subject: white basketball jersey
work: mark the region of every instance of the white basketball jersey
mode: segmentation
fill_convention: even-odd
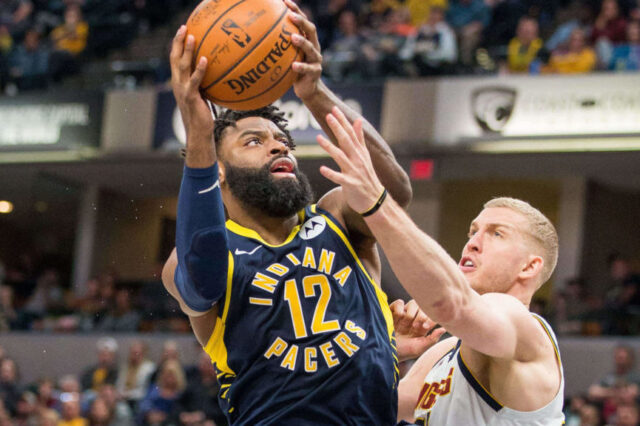
[[[557,394],[551,402],[544,407],[530,412],[517,411],[504,406],[491,395],[475,378],[464,362],[460,354],[461,340],[457,345],[435,364],[428,374],[418,400],[414,415],[416,424],[423,426],[524,426],[552,426],[564,424],[563,404],[564,396],[564,376],[561,363],[561,383]],[[559,361],[560,357],[556,337],[547,322],[537,315],[533,314],[543,327],[552,341]]]

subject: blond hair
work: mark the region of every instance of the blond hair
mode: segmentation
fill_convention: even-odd
[[[551,276],[556,266],[558,257],[558,236],[555,227],[548,218],[537,209],[533,207],[528,203],[518,199],[506,197],[497,197],[485,203],[484,208],[507,208],[519,213],[527,219],[529,225],[528,234],[532,236],[537,246],[542,249],[542,257],[544,261],[539,285],[545,283]]]

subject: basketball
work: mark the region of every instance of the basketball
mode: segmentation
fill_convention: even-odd
[[[282,0],[204,0],[194,9],[187,22],[187,33],[195,37],[194,65],[204,55],[209,61],[201,86],[204,96],[217,105],[237,110],[248,110],[260,108],[270,104],[280,98],[293,84],[295,75],[291,68],[292,62],[302,59],[302,55],[292,43],[291,35],[300,31],[287,17],[288,8]]]

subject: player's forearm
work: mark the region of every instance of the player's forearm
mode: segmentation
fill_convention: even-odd
[[[217,160],[214,144],[213,137],[210,133],[194,130],[187,132],[187,138],[185,162],[186,165],[191,168],[204,168],[211,167]]]
[[[385,253],[394,272],[403,286],[416,301],[422,310],[434,321],[443,325],[455,322],[465,307],[471,295],[471,289],[454,261],[438,243],[420,230],[404,211],[392,200],[386,200],[379,211],[364,219]]]
[[[326,117],[335,105],[344,113],[348,120],[352,123],[359,118],[363,119],[363,129],[367,146],[370,153],[374,168],[381,182],[396,201],[403,207],[407,207],[412,197],[412,191],[409,178],[405,172],[398,163],[392,151],[386,142],[374,127],[363,117],[351,108],[344,102],[323,83],[319,81],[317,90],[313,96],[303,100],[306,105],[321,126],[326,135],[330,137],[333,142],[337,143],[333,134],[326,122]]]

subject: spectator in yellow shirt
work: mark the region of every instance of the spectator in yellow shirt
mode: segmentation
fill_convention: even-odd
[[[539,29],[538,22],[533,18],[525,16],[520,19],[516,31],[516,36],[510,42],[508,46],[507,58],[509,71],[513,73],[519,73],[528,72],[530,65],[538,56],[539,51],[543,46],[543,41],[539,36]]]
[[[79,393],[73,392],[67,392],[60,395],[61,409],[61,418],[58,422],[57,426],[88,426],[87,420],[81,416],[80,401]]]
[[[64,16],[64,23],[53,30],[51,34],[54,49],[58,51],[65,51],[73,55],[77,55],[83,52],[86,48],[89,29],[87,22],[83,21],[82,12],[78,4],[72,3],[66,8]]]
[[[567,50],[559,50],[552,53],[549,63],[542,71],[552,73],[562,73],[566,74],[581,73],[586,73],[592,71],[595,67],[597,62],[597,58],[594,50],[590,47],[586,45],[586,37],[583,29],[577,28],[571,34]]]
[[[433,8],[437,8],[445,10],[448,8],[448,0],[406,0],[405,5],[410,12],[413,26],[419,26],[428,20],[430,12]]]
[[[64,18],[65,22],[61,25],[55,28],[51,33],[51,38],[54,50],[51,55],[50,66],[52,76],[54,81],[59,81],[63,76],[77,73],[79,69],[79,64],[78,57],[86,48],[89,30],[88,24],[83,20],[82,13],[80,6],[71,2],[65,11]]]

